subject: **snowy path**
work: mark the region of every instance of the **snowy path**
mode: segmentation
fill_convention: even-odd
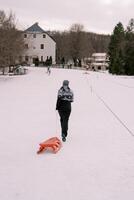
[[[115,117],[98,97],[101,97],[105,102],[115,113],[128,128],[134,134],[134,109],[133,105],[134,99],[134,77],[118,77],[100,73],[90,72],[90,74],[86,74],[82,71],[53,69],[50,77],[45,73],[45,69],[30,68],[28,75],[17,77],[0,77],[0,121],[1,125],[0,138],[0,199],[3,200],[94,200],[134,200],[134,137],[129,132]],[[40,142],[52,136],[56,136],[60,137],[60,129],[59,118],[55,110],[57,91],[61,85],[64,78],[70,80],[70,86],[73,90],[75,95],[74,103],[72,105],[72,111],[69,123],[69,136],[66,143],[64,143],[62,148],[56,155],[48,152],[40,155],[36,154]]]

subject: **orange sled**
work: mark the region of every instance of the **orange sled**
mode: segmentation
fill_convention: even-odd
[[[39,144],[40,146],[39,150],[37,152],[38,154],[42,152],[43,151],[44,151],[49,148],[51,148],[54,153],[56,153],[60,150],[61,146],[61,142],[59,138],[55,137],[53,137],[47,140],[42,143]]]

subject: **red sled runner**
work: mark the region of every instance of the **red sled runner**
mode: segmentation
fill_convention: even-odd
[[[55,137],[53,137],[39,144],[40,146],[39,150],[37,152],[38,154],[42,152],[43,151],[44,151],[49,148],[51,148],[54,153],[57,153],[60,149],[62,144],[59,138]]]

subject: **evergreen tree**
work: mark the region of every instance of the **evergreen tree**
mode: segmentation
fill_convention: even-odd
[[[130,75],[134,75],[134,19],[131,19],[128,26],[127,25],[126,36],[125,51],[125,74]]]
[[[119,22],[115,27],[112,36],[111,34],[111,39],[110,41],[108,54],[109,56],[109,72],[115,74],[123,74],[124,72],[124,51],[125,37],[125,33],[124,28],[122,24],[122,23]]]

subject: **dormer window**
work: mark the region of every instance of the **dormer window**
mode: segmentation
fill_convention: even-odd
[[[36,34],[33,34],[33,38],[36,38]]]
[[[27,38],[27,34],[24,34],[24,38]]]
[[[46,36],[47,35],[43,34],[43,38],[46,38]]]

